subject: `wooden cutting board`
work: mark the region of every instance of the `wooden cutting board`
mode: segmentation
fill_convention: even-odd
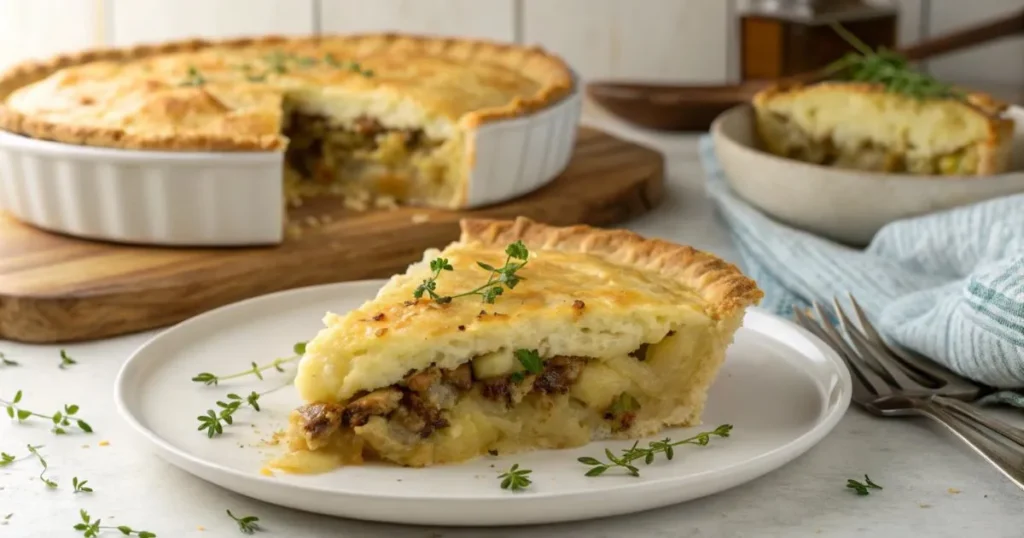
[[[254,296],[297,287],[341,281],[388,277],[420,258],[427,247],[442,247],[459,237],[458,220],[465,217],[508,218],[523,216],[554,225],[579,224],[610,225],[641,214],[659,204],[663,194],[663,157],[657,152],[593,129],[581,128],[574,157],[566,171],[547,187],[511,202],[471,211],[451,211],[404,208],[355,213],[341,209],[337,199],[318,199],[290,212],[293,234],[280,246],[252,248],[164,248],[129,246],[71,238],[38,230],[0,213],[0,338],[39,344],[96,339],[170,325],[211,309]]]

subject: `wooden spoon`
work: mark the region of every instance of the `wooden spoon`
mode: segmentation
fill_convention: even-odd
[[[638,82],[597,81],[587,84],[586,91],[588,96],[605,109],[626,121],[639,126],[658,130],[679,131],[705,131],[719,114],[732,107],[750,100],[757,92],[771,85],[783,82],[796,82],[811,83],[824,78],[820,70],[779,80],[747,81],[739,84],[713,86],[657,84]],[[1005,37],[1024,33],[1024,10],[999,19],[923,41],[915,45],[898,50],[910,60],[916,61],[967,48]]]

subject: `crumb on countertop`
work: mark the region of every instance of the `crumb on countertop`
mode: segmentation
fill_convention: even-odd
[[[430,215],[425,213],[416,213],[411,216],[411,221],[415,224],[419,224],[427,222],[430,220]]]
[[[957,494],[961,493],[961,490],[951,487],[949,488],[948,488],[947,492],[951,494]]]
[[[205,527],[201,526],[197,526],[196,529],[198,531],[205,531]]]
[[[932,505],[925,503],[921,503],[920,502],[919,507],[923,509],[931,508]]]
[[[265,476],[269,476],[273,477],[274,475],[273,471],[270,468],[266,467],[262,467],[260,470],[260,474]]]
[[[106,440],[103,440],[98,443],[99,446],[101,446],[105,447],[110,445],[110,442]]]

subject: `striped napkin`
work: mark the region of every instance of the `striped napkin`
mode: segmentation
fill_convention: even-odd
[[[881,229],[866,250],[857,250],[775,222],[736,196],[730,189],[717,162],[710,136],[702,137],[699,149],[707,180],[707,193],[717,204],[741,256],[740,266],[766,291],[762,306],[784,317],[791,317],[793,304],[805,308],[812,299],[828,303],[851,292],[886,339],[931,358],[965,377],[997,388],[1024,389],[1024,195],[1017,195],[892,223]],[[1024,395],[1008,390],[996,394],[993,399],[1024,407]]]

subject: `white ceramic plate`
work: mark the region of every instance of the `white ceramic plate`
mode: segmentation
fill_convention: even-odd
[[[419,469],[374,465],[345,468],[321,475],[260,475],[264,462],[284,449],[261,443],[286,423],[287,413],[300,403],[290,386],[262,397],[263,412],[240,411],[223,436],[211,440],[197,430],[197,417],[230,392],[264,391],[286,382],[290,373],[270,373],[263,382],[249,377],[210,387],[191,382],[190,377],[205,370],[219,374],[243,370],[253,361],[264,363],[289,354],[293,344],[315,335],[325,310],[346,311],[373,297],[382,282],[369,281],[313,287],[272,294],[217,309],[173,327],[145,344],[125,364],[116,383],[116,402],[122,415],[160,456],[196,476],[242,494],[271,503],[336,516],[401,523],[437,525],[518,525],[583,519],[622,514],[664,506],[719,492],[756,478],[791,461],[823,438],[844,415],[851,393],[849,373],[836,354],[804,330],[787,321],[757,311],[749,312],[708,399],[703,428],[670,430],[664,434],[677,440],[723,423],[734,424],[733,435],[704,447],[684,446],[671,462],[662,460],[641,469],[640,479],[612,472],[603,477],[587,478],[577,458],[586,454],[601,458],[606,447],[616,452],[630,444],[622,441],[595,443],[576,449],[482,458],[465,464]],[[534,485],[527,491],[515,493],[500,489],[497,474],[516,462],[533,471]]]

